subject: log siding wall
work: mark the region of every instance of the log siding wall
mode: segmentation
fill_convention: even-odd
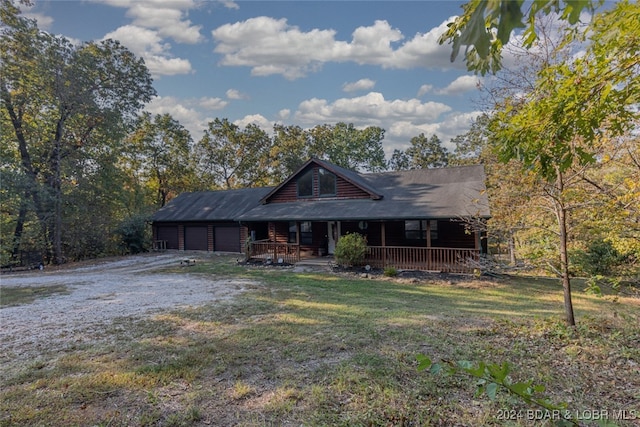
[[[331,198],[336,199],[365,199],[371,196],[365,191],[347,181],[340,176],[336,176],[336,196],[319,197],[319,176],[318,167],[314,165],[308,165],[297,177],[303,176],[308,170],[313,169],[313,197],[304,197],[298,198],[297,191],[297,180],[293,179],[286,184],[268,199],[266,203],[277,203],[301,201],[316,201]]]

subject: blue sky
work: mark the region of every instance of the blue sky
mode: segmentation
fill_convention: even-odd
[[[450,139],[466,131],[478,111],[477,77],[468,72],[460,60],[452,64],[449,60],[450,46],[439,46],[437,40],[451,18],[460,12],[461,1],[205,1],[183,0],[149,1],[142,0],[48,1],[35,0],[33,7],[22,9],[27,16],[37,19],[40,28],[78,42],[115,38],[145,60],[153,75],[158,97],[146,107],[153,113],[169,113],[191,131],[194,140],[200,139],[207,122],[217,117],[226,118],[241,126],[254,122],[270,132],[275,122],[308,128],[321,124],[343,121],[359,127],[374,125],[386,129],[384,147],[389,155],[394,148],[406,149],[411,138],[421,133],[438,135],[451,149]]]

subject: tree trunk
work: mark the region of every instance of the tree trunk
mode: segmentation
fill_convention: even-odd
[[[517,260],[515,250],[515,238],[513,232],[510,232],[508,239],[508,247],[510,259],[510,264],[514,266],[517,264]]]
[[[24,195],[24,199],[21,203],[19,212],[14,232],[12,256],[17,259],[21,245],[22,235],[26,218],[28,212],[27,205],[27,199],[30,195],[28,193]]]
[[[62,230],[63,226],[62,217],[62,173],[61,168],[62,152],[62,141],[64,130],[65,113],[61,113],[61,117],[58,121],[56,128],[55,140],[53,141],[54,149],[50,160],[52,177],[50,184],[54,197],[53,241],[52,242],[54,253],[54,262],[57,264],[64,264],[64,259],[62,245]]]
[[[38,174],[31,160],[23,127],[22,116],[22,112],[14,108],[11,97],[7,88],[3,81],[0,84],[0,95],[11,120],[18,144],[22,167],[29,182],[27,191],[34,203],[35,212],[39,221],[48,253],[49,249],[47,214],[43,199],[40,195]],[[49,252],[46,259],[50,259]]]
[[[554,200],[554,204],[556,212],[560,242],[560,272],[563,289],[565,313],[567,325],[575,328],[575,320],[572,302],[571,287],[569,272],[569,264],[567,242],[567,210],[563,202],[563,179],[562,172],[557,170],[556,190],[559,190]]]

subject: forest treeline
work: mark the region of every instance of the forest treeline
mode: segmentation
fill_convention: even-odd
[[[276,124],[270,133],[252,123],[243,128],[222,117],[211,121],[197,142],[171,114],[153,115],[142,109],[155,95],[152,78],[143,61],[113,39],[75,45],[65,38],[40,31],[34,21],[24,18],[8,0],[1,0],[0,69],[0,141],[1,263],[5,266],[22,251],[39,251],[52,263],[148,250],[151,214],[181,192],[276,185],[311,157],[328,160],[343,167],[364,172],[452,166],[479,163],[485,164],[492,219],[485,224],[491,252],[504,254],[511,263],[527,261],[560,273],[563,261],[557,249],[564,238],[570,260],[565,260],[575,274],[630,274],[640,263],[640,148],[638,142],[638,42],[637,5],[627,5],[620,13],[632,16],[623,31],[629,37],[606,38],[614,17],[602,17],[599,46],[584,56],[604,55],[605,48],[618,53],[617,68],[583,69],[575,62],[567,65],[575,44],[585,45],[586,39],[553,43],[541,36],[536,50],[522,49],[518,69],[503,69],[485,90],[487,108],[466,133],[455,138],[446,146],[436,135],[419,134],[409,141],[407,150],[395,150],[387,159],[383,144],[385,129],[373,126],[358,128],[349,123],[322,124],[306,129],[293,125]],[[578,81],[590,82],[584,93],[576,89]],[[557,227],[561,213],[567,227]],[[633,95],[622,99],[622,88]]]

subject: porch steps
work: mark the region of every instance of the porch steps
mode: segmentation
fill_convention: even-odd
[[[325,269],[330,270],[332,264],[333,266],[334,258],[331,256],[325,256],[323,257],[305,258],[295,263],[295,268],[301,270],[299,271]]]

